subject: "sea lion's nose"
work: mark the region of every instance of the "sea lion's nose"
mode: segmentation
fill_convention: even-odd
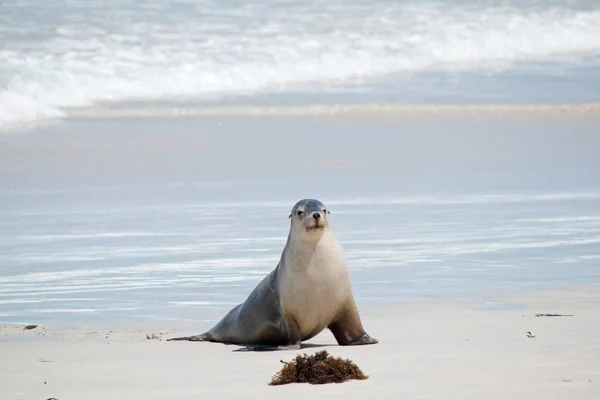
[[[321,216],[319,212],[314,212],[312,215],[315,220],[319,220]]]

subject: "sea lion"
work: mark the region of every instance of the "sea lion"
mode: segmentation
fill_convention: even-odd
[[[206,341],[247,346],[238,350],[273,350],[300,349],[302,341],[309,340],[327,328],[332,332],[339,345],[360,345],[375,344],[379,341],[369,336],[363,328],[353,296],[348,268],[342,247],[336,237],[327,217],[329,212],[321,201],[305,198],[295,204],[290,215],[291,222],[287,241],[277,266],[261,281],[244,302],[233,308],[210,330],[199,335],[169,339],[169,341]]]

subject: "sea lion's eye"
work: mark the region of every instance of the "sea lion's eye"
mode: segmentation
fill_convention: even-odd
[[[322,213],[323,212],[325,214],[330,214],[330,213],[327,209],[323,209]]]
[[[303,211],[299,210],[297,212],[298,217],[299,215],[300,217],[303,213]]]

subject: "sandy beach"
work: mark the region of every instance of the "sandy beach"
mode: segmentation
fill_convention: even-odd
[[[496,299],[509,302],[515,306],[508,309],[488,309],[492,304],[433,301],[413,304],[407,303],[364,309],[365,327],[381,342],[375,346],[339,347],[329,332],[324,332],[304,344],[303,350],[260,353],[243,353],[231,351],[238,347],[211,343],[168,342],[163,339],[185,332],[192,333],[207,328],[208,324],[151,323],[140,326],[41,326],[24,332],[22,325],[4,325],[0,327],[0,350],[2,357],[0,375],[1,399],[11,400],[24,399],[132,399],[263,398],[302,398],[309,396],[341,398],[480,399],[597,399],[600,393],[600,289],[596,284],[565,289],[499,295]],[[331,355],[352,359],[369,376],[368,380],[324,385],[294,384],[277,387],[267,386],[270,379],[281,367],[280,360],[289,361],[297,354],[311,354],[325,348]],[[570,316],[535,317],[540,313]]]
[[[589,0],[558,1],[370,0],[243,1],[11,0],[0,3],[0,400],[104,400],[293,398],[533,400],[600,400],[600,50],[600,2]],[[292,208],[301,199],[319,199],[319,207],[302,210],[307,233],[317,221],[328,221],[342,247],[351,277],[353,296],[368,334],[380,341],[374,346],[340,347],[328,330],[308,341],[300,351],[234,352],[235,347],[213,343],[167,342],[167,338],[203,333],[246,297],[278,264],[290,231]],[[309,260],[292,281],[293,301],[284,296],[294,318],[303,331],[320,324],[308,311],[335,309],[330,294],[347,299],[340,289],[339,253],[324,252],[332,235],[319,236],[312,253],[286,249]],[[355,361],[370,379],[339,384],[268,386],[270,379],[297,354],[323,351]],[[300,298],[314,286],[316,296]]]

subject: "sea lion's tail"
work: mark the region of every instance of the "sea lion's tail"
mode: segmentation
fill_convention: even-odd
[[[201,334],[192,336],[180,337],[175,338],[167,339],[167,341],[210,341],[209,336],[207,332]]]

